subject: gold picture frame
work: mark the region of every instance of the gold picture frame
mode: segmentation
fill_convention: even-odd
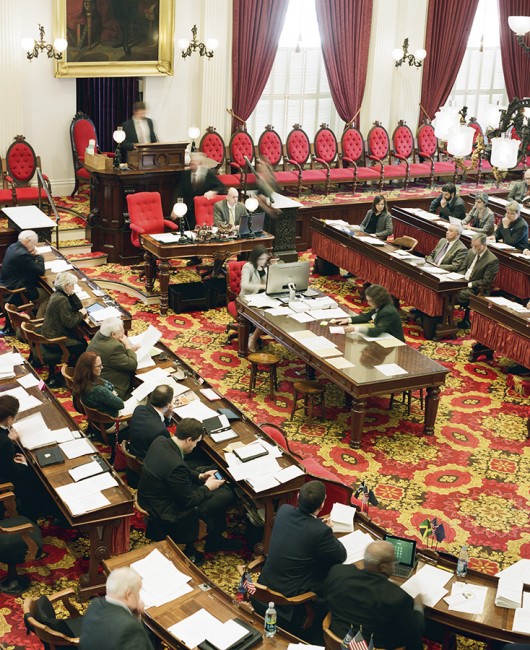
[[[66,38],[69,44],[61,60],[55,62],[55,78],[150,76],[173,75],[174,45],[174,0],[54,0],[54,38]]]

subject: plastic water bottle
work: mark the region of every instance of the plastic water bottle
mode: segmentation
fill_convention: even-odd
[[[265,637],[270,638],[274,637],[276,633],[277,629],[276,624],[277,619],[277,615],[274,604],[273,602],[270,602],[268,608],[265,613],[264,622]]]
[[[463,545],[459,555],[456,569],[456,573],[457,577],[463,578],[467,575],[468,569],[469,557],[467,547],[466,545]]]

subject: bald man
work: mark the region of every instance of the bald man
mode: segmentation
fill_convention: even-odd
[[[387,579],[393,574],[395,559],[394,548],[389,542],[377,541],[371,543],[366,549],[364,557],[364,569],[359,569],[353,565],[337,565],[331,568],[325,581],[324,585],[328,606],[332,614],[331,631],[342,639],[353,625],[355,634],[362,625],[363,635],[368,644],[372,634],[374,646],[378,648],[393,648],[404,646],[406,650],[422,650],[423,608],[419,597],[414,600],[401,588]]]
[[[233,187],[230,187],[227,192],[226,199],[216,202],[214,208],[214,225],[218,227],[223,224],[229,224],[233,226],[239,226],[241,217],[247,214],[247,211],[243,203],[238,202],[239,194],[237,189]]]

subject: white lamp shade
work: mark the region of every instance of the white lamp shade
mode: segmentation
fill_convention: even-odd
[[[197,139],[200,135],[200,130],[199,128],[195,126],[191,126],[188,130],[188,137],[193,140]]]
[[[125,132],[124,131],[121,127],[118,127],[113,133],[113,137],[114,141],[118,144],[120,144],[125,140],[126,136]]]
[[[402,58],[403,54],[403,49],[401,48],[396,48],[392,50],[392,57],[395,61],[399,61]]]
[[[414,55],[417,60],[422,61],[426,58],[427,54],[426,50],[424,49],[419,49],[415,51]]]
[[[214,38],[209,38],[206,43],[206,46],[208,50],[215,50],[219,47],[219,43],[218,39]]]
[[[481,108],[481,118],[479,121],[483,129],[493,128],[497,128],[499,126],[500,116],[500,112],[502,107],[496,104],[487,104]]]
[[[35,45],[35,40],[30,37],[26,37],[21,40],[21,46],[24,51],[28,52],[32,51]]]
[[[188,47],[190,43],[191,42],[187,39],[181,38],[182,39],[178,39],[177,44],[178,49],[181,50],[186,50]]]
[[[183,202],[178,202],[180,203],[175,203],[173,207],[173,213],[178,216],[177,217],[181,218],[186,214],[188,210],[187,205]]]
[[[459,116],[456,107],[446,105],[437,112],[433,121],[433,125],[435,129],[435,136],[441,140],[447,141],[450,130],[459,124]]]
[[[64,52],[67,48],[68,44],[67,40],[62,38],[56,38],[54,41],[53,46],[56,51],[60,53]]]
[[[492,138],[491,143],[492,143],[491,164],[495,167],[502,170],[507,170],[516,166],[517,162],[518,152],[520,145],[520,141],[503,136],[503,137]]]
[[[257,199],[253,197],[250,197],[246,199],[245,204],[246,209],[251,213],[252,213],[258,208],[259,204]]]
[[[508,19],[508,23],[511,30],[517,35],[524,35],[530,31],[530,16],[510,16]]]
[[[472,151],[473,141],[475,130],[471,127],[463,125],[459,125],[451,128],[448,135],[447,145],[447,149],[450,154],[456,157],[462,157],[470,155]]]

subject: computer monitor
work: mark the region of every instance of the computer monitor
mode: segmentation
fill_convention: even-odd
[[[253,214],[252,219],[252,233],[258,236],[262,234],[264,226],[265,212],[258,212]],[[240,220],[239,235],[241,237],[245,237],[250,234],[249,223],[249,215],[243,215]]]
[[[394,575],[400,575],[406,577],[411,573],[415,566],[416,562],[416,541],[387,534],[385,534],[384,540],[390,542],[394,548],[396,564],[394,572]]]
[[[289,284],[293,283],[297,291],[306,291],[309,285],[310,269],[310,261],[304,261],[302,262],[296,262],[281,264],[273,264],[268,267],[266,290],[267,295],[285,293],[289,291]]]

